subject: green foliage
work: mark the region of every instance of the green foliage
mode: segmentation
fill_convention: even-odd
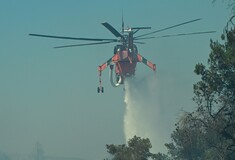
[[[229,10],[230,8],[232,12],[235,13],[235,0],[219,0],[227,4]],[[218,0],[212,0],[213,4],[214,3],[217,1],[220,1]]]
[[[151,154],[150,150],[152,147],[150,140],[147,138],[142,138],[135,136],[133,138],[129,140],[127,145],[124,144],[120,145],[116,145],[112,144],[110,145],[106,145],[107,151],[109,153],[112,155],[113,155],[113,160],[148,160],[148,158],[152,158],[152,159],[156,158],[157,155],[152,153]],[[159,155],[160,158],[164,157],[162,154]],[[162,159],[158,159],[160,160]],[[164,160],[163,158],[162,160]]]
[[[191,113],[187,112],[182,116],[180,121],[176,125],[176,129],[171,135],[173,143],[166,144],[168,152],[173,159],[188,160],[198,160],[202,159],[213,160],[226,160],[235,159],[235,29],[234,26],[231,28],[227,27],[224,34],[221,37],[225,44],[221,44],[217,41],[210,41],[211,52],[208,61],[208,66],[206,66],[201,63],[197,64],[194,71],[197,75],[201,76],[201,80],[194,85],[194,93],[195,95],[193,99],[196,103],[197,107],[195,111]],[[233,16],[230,21],[234,18]]]
[[[153,159],[156,160],[173,160],[169,158],[170,157],[166,155],[161,153],[157,153],[154,157]]]

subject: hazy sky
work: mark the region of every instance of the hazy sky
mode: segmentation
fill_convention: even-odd
[[[168,138],[176,120],[182,110],[190,110],[196,105],[191,101],[192,95],[192,86],[197,79],[193,72],[195,64],[199,62],[206,62],[210,51],[209,44],[210,39],[218,40],[231,13],[225,4],[219,1],[213,5],[211,0],[122,0],[116,1],[106,0],[0,0],[0,119],[0,152],[11,153],[32,154],[37,141],[41,143],[46,155],[81,157],[85,159],[100,159],[105,158],[106,154],[105,144],[125,144],[123,129],[123,120],[125,108],[123,87],[114,88],[110,85],[108,77],[108,69],[103,74],[103,80],[105,91],[103,95],[97,94],[98,78],[97,66],[103,63],[112,56],[114,44],[58,49],[52,48],[55,46],[81,43],[77,41],[40,38],[27,36],[30,33],[34,33],[80,37],[115,38],[100,22],[107,21],[120,31],[121,27],[121,18],[123,9],[125,26],[151,26],[153,31],[198,18],[203,20],[156,34],[160,35],[214,30],[218,32],[213,34],[166,38],[146,40],[146,45],[138,45],[139,52],[157,65],[158,84],[160,92],[160,106],[166,117],[161,120],[168,121],[168,125],[155,126],[169,131]],[[138,64],[136,76],[141,75],[147,75],[153,73],[142,64]],[[139,34],[146,32],[141,30]]]

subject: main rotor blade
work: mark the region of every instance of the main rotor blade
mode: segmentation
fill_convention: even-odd
[[[137,41],[133,43],[141,44],[145,44],[145,42],[141,42]]]
[[[138,38],[134,37],[134,40],[139,40],[152,39],[157,37],[153,36],[151,37],[142,37]]]
[[[158,30],[145,34],[140,35],[134,38],[137,38],[145,36],[159,32],[167,30],[173,28],[183,25],[197,21],[201,20],[201,18],[197,18],[199,19],[196,19],[185,22],[178,24],[168,27]]]
[[[110,43],[114,43],[114,41],[110,41],[106,42],[102,42],[90,43],[78,44],[72,45],[68,45],[53,47],[56,48],[64,48],[73,47],[82,46],[93,45],[106,44]]]
[[[186,36],[192,35],[205,34],[209,34],[217,32],[215,31],[206,31],[204,32],[198,32],[186,33],[174,34],[170,35],[166,35],[154,37],[148,37],[151,38],[164,38],[171,37]]]
[[[118,40],[114,39],[110,39],[96,38],[80,38],[72,37],[58,36],[49,35],[37,34],[28,34],[31,36],[41,37],[50,38],[65,39],[73,40],[77,40],[92,41],[111,41],[115,42]]]
[[[122,34],[120,34],[113,26],[112,27],[109,23],[105,22],[101,24],[104,26],[117,37],[124,38]]]

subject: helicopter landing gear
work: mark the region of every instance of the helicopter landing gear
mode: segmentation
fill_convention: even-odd
[[[104,92],[104,88],[102,87],[97,87],[97,92],[99,93],[103,93]]]
[[[100,84],[98,88],[97,86],[97,92],[99,93],[103,93],[104,92],[104,88],[102,86],[101,74],[101,70],[99,70],[99,82]]]

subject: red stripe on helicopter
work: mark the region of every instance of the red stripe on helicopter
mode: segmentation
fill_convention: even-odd
[[[142,57],[139,53],[137,56],[139,62],[142,62]]]
[[[98,70],[101,71],[102,71],[107,67],[107,63],[102,64],[104,65],[98,66]]]
[[[156,65],[152,63],[149,61],[147,61],[147,65],[154,71],[156,71]]]

